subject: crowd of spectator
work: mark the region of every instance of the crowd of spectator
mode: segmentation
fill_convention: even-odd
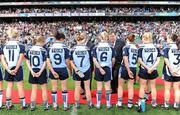
[[[41,8],[9,8],[0,8],[0,13],[3,14],[10,14],[27,13],[103,13],[101,12],[108,13],[117,13],[121,14],[132,13],[147,13],[166,12],[180,12],[180,7],[118,7],[114,6],[116,7],[68,7],[70,8],[66,7],[52,8],[53,7]]]
[[[149,31],[153,33],[155,42],[158,42],[165,38],[168,34],[172,33],[176,33],[180,36],[180,21],[166,21],[162,22],[154,21],[147,21],[149,22],[143,21],[132,22],[118,21],[94,21],[90,22],[86,21],[79,22],[75,21],[67,21],[47,22],[23,22],[19,21],[21,22],[14,22],[10,23],[2,22],[0,24],[0,36],[1,40],[8,39],[6,32],[10,27],[12,27],[17,28],[20,34],[20,37],[22,41],[26,41],[27,44],[31,44],[34,38],[39,35],[44,35],[46,38],[49,43],[52,39],[49,38],[53,38],[53,34],[56,30],[64,32],[67,38],[66,43],[69,47],[72,47],[75,43],[75,36],[76,32],[81,31],[85,32],[88,38],[92,40],[93,42],[97,42],[97,38],[99,33],[103,31],[111,31],[115,33],[119,39],[124,39],[130,33],[134,33],[138,41],[141,37],[141,35],[145,32]]]

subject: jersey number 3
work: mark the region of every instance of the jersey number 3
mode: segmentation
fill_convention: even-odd
[[[180,54],[174,54],[175,57],[176,55],[176,60],[178,61],[172,63],[175,65],[176,65],[180,64]]]

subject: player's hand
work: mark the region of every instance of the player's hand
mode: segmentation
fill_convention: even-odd
[[[179,72],[173,69],[170,69],[171,74],[175,77],[178,76],[179,76],[178,73]]]
[[[8,68],[7,72],[12,75],[15,75],[13,71],[9,69]]]
[[[59,78],[58,72],[57,74],[54,70],[52,73],[55,78]]]
[[[149,68],[148,71],[149,75],[150,74],[154,71],[154,68]]]
[[[130,69],[128,72],[129,77],[133,79],[134,77],[134,75],[132,71]]]
[[[12,75],[16,75],[17,71],[14,69],[15,70],[11,70],[12,74]]]
[[[101,74],[104,75],[107,73],[104,71],[105,70],[101,68],[99,69]]]
[[[84,73],[79,70],[78,71],[77,69],[76,74],[78,74],[80,78],[83,78],[84,77]]]
[[[32,76],[35,77],[36,77],[36,73],[33,71],[31,71]]]
[[[38,77],[43,73],[40,71],[36,73],[36,77]]]

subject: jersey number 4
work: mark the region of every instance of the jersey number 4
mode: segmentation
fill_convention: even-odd
[[[150,62],[152,65],[154,61],[153,58],[153,53],[151,53],[147,59],[148,60],[145,62]]]

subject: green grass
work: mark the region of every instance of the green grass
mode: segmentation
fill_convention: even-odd
[[[72,107],[71,110],[64,112],[66,111],[61,110],[55,111],[51,110],[45,111],[43,110],[42,106],[38,105],[36,110],[32,112],[28,110],[25,110],[23,111],[18,108],[21,106],[17,105],[16,105],[14,109],[9,111],[5,110],[0,110],[0,114],[3,115],[120,115],[118,114],[127,115],[159,115],[179,115],[180,113],[180,111],[176,111],[172,109],[168,110],[165,110],[159,107],[156,109],[151,108],[151,107],[149,104],[146,108],[146,112],[144,113],[139,113],[135,107],[134,108],[130,110],[125,106],[124,105],[124,109],[120,110],[118,110],[114,105],[112,109],[108,110],[106,109],[105,105],[102,105],[102,109],[101,110],[97,110],[94,108],[89,110],[86,105],[81,105],[81,109],[77,110],[76,109]]]
[[[53,111],[52,109],[48,111],[44,112],[44,111],[41,105],[37,105],[37,109],[38,108],[36,111],[32,112],[28,110],[25,110],[23,111],[19,109],[20,107],[20,105],[19,104],[15,104],[15,108],[13,110],[9,111],[5,110],[7,109],[0,110],[0,115],[120,115],[118,114],[126,115],[130,115],[128,114],[135,115],[139,115],[143,114],[148,115],[180,115],[180,111],[178,111],[178,112],[173,109],[167,110],[165,110],[159,107],[156,109],[152,109],[150,105],[147,105],[147,109],[146,113],[138,113],[135,107],[131,110],[127,109],[127,108],[125,105],[123,110],[118,110],[114,105],[113,108],[111,110],[107,110],[105,106],[106,105],[102,105],[102,109],[100,110],[96,110],[95,108],[90,110],[88,110],[86,105],[81,105],[81,109],[77,110],[76,110],[73,108],[70,110],[66,112],[62,111],[63,110]],[[24,71],[25,89],[31,89],[31,85],[28,82],[28,78],[29,72],[26,66],[24,64]],[[161,58],[161,61],[158,67],[158,70],[159,76],[162,76],[163,58]],[[74,89],[74,83],[72,79],[72,77],[70,77],[68,81],[68,89]],[[92,82],[92,89],[96,89],[96,83],[93,79]],[[157,85],[158,90],[159,89],[163,89],[164,87],[161,85]],[[51,89],[51,84],[49,80],[48,85],[48,89]],[[133,87],[138,88],[139,88],[139,83],[138,83]],[[59,81],[59,89],[61,89],[61,85]],[[4,89],[6,86],[6,82],[4,82]],[[126,85],[125,83],[125,88],[127,88]],[[15,88],[16,90],[16,85]]]

